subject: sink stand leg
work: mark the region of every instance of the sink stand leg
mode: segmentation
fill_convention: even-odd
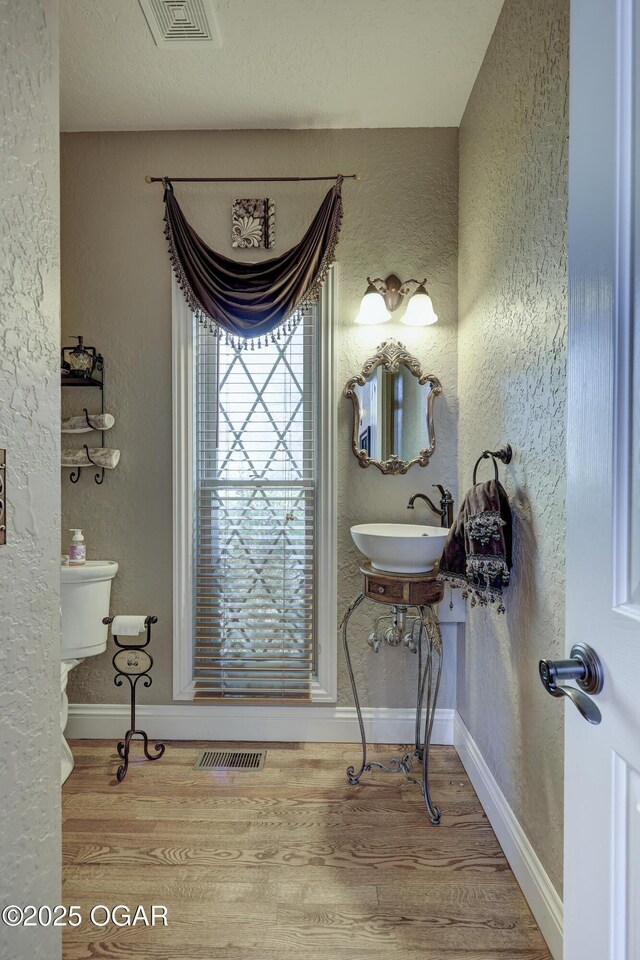
[[[429,784],[429,755],[442,669],[442,642],[440,628],[437,616],[431,606],[419,607],[421,620],[420,641],[421,649],[423,637],[426,637],[427,651],[424,667],[419,684],[416,724],[419,744],[423,705],[426,706],[424,733],[421,745],[417,748],[422,762],[423,772],[421,788],[426,808],[431,822],[435,825],[440,824],[441,812],[431,799]]]
[[[348,782],[353,785],[358,784],[363,772],[370,772],[373,766],[383,769],[387,769],[384,765],[376,761],[367,762],[367,749],[366,734],[352,665],[348,645],[348,624],[352,615],[366,597],[361,592],[348,608],[341,623],[343,646],[357,714],[360,731],[362,747],[362,765],[356,774],[353,764],[347,768]]]

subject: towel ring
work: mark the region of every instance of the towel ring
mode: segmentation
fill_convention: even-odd
[[[473,484],[477,484],[477,469],[483,459],[492,459],[494,467],[494,478],[497,482],[499,477],[497,462],[499,460],[505,464],[510,464],[512,457],[512,447],[508,443],[505,447],[495,451],[485,450],[481,455],[476,462],[473,473]]]
[[[480,456],[476,462],[473,473],[473,485],[476,485],[477,481],[477,470],[479,466],[483,459],[487,459],[491,458],[493,462],[494,468],[494,478],[497,482],[499,476],[497,462],[495,458],[491,453],[485,452]]]

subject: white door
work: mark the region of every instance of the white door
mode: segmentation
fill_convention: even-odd
[[[640,373],[639,222],[638,77],[640,0],[572,0],[570,50],[569,234],[569,338],[567,540],[567,657],[574,643],[587,643],[597,651],[603,666],[604,688],[593,700],[603,715],[599,726],[587,722],[569,700],[565,700],[566,726],[565,789],[565,960],[640,960]]]

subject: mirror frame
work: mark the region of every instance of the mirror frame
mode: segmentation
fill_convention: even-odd
[[[436,440],[433,419],[433,405],[435,397],[442,393],[442,385],[438,378],[431,374],[424,374],[419,360],[412,355],[401,342],[390,339],[383,342],[377,349],[375,355],[365,361],[361,373],[349,379],[344,388],[343,394],[346,399],[351,399],[353,407],[352,451],[363,469],[373,465],[386,475],[403,475],[414,465],[427,466],[436,446]],[[355,386],[364,386],[371,373],[381,366],[389,373],[396,373],[400,366],[404,366],[418,379],[420,386],[429,383],[431,387],[426,406],[425,415],[429,445],[420,451],[416,457],[410,460],[402,460],[394,454],[384,462],[370,458],[367,452],[359,447],[360,405]]]

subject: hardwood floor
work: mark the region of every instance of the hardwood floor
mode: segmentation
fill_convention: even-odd
[[[347,785],[344,768],[359,757],[356,745],[268,744],[265,768],[259,772],[212,773],[192,770],[198,750],[211,744],[169,742],[164,757],[155,763],[133,761],[123,784],[115,784],[116,754],[111,742],[79,740],[72,744],[77,766],[63,789],[63,902],[81,906],[83,923],[65,931],[63,960],[301,960],[515,960],[551,960],[548,951],[453,747],[433,747],[433,797],[444,813],[439,828],[428,823],[419,790],[397,774],[373,773],[357,788]],[[88,919],[95,904],[136,906],[167,905],[168,926],[94,927]],[[370,758],[393,755],[392,746],[374,748]]]

